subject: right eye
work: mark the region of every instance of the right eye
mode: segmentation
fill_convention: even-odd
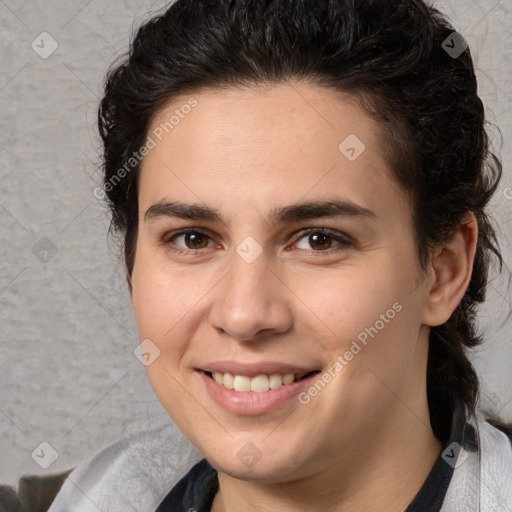
[[[194,254],[208,246],[208,241],[212,241],[211,237],[204,232],[193,228],[188,228],[166,234],[163,238],[164,244],[170,246],[170,249],[180,254]],[[179,245],[175,242],[181,239],[184,245]]]

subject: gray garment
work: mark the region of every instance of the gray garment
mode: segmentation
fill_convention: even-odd
[[[460,453],[455,468],[441,511],[446,512],[512,512],[512,444],[510,439],[501,431],[486,422],[482,412],[477,412],[476,418],[471,418],[468,422],[474,426],[478,437],[478,450],[473,452],[464,450]]]

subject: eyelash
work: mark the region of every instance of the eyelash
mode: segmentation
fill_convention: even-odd
[[[334,241],[339,243],[338,250],[353,246],[355,244],[346,236],[342,236],[339,232],[325,228],[308,228],[296,233],[297,237],[294,243],[295,244],[305,237],[314,233],[319,234],[326,235]],[[199,229],[193,228],[189,228],[169,233],[163,237],[162,242],[166,245],[171,246],[171,241],[179,236],[193,233],[202,235],[212,239],[207,233]],[[176,248],[176,246],[171,248],[175,253],[180,254],[196,256],[200,256],[200,254],[203,249],[190,249]],[[315,250],[305,251],[320,257],[325,254],[330,254],[336,251],[336,246],[332,252],[333,247],[325,250]]]

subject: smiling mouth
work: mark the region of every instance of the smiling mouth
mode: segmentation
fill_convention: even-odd
[[[205,371],[204,373],[217,383],[227,389],[242,392],[246,392],[251,391],[257,393],[261,393],[277,389],[283,386],[287,386],[294,383],[305,379],[320,372],[319,369],[304,373],[272,374],[262,374],[252,377],[241,375],[235,375],[231,373],[213,372]]]

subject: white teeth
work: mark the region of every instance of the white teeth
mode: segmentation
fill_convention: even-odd
[[[234,378],[234,383],[233,381],[235,391],[250,391],[251,387],[251,380],[249,377],[245,376],[236,375]]]
[[[234,387],[234,377],[233,375],[229,373],[225,373],[223,379],[223,386],[229,389],[233,389]]]
[[[295,375],[291,373],[283,375],[279,374],[273,374],[269,375],[263,374],[258,375],[252,378],[240,375],[234,375],[230,373],[212,372],[213,379],[219,384],[228,389],[233,389],[236,391],[250,391],[259,393],[280,388],[283,385],[288,385],[302,378],[307,373],[299,373]]]
[[[269,390],[269,379],[267,375],[259,375],[251,379],[250,388],[251,391],[256,392],[265,392]]]
[[[272,374],[271,376],[270,374],[269,385],[270,389],[276,389],[282,386],[283,384],[283,379],[281,375],[277,374]]]
[[[283,384],[289,384],[293,383],[294,379],[294,374],[292,373],[290,374],[288,374],[284,375],[283,380]]]

